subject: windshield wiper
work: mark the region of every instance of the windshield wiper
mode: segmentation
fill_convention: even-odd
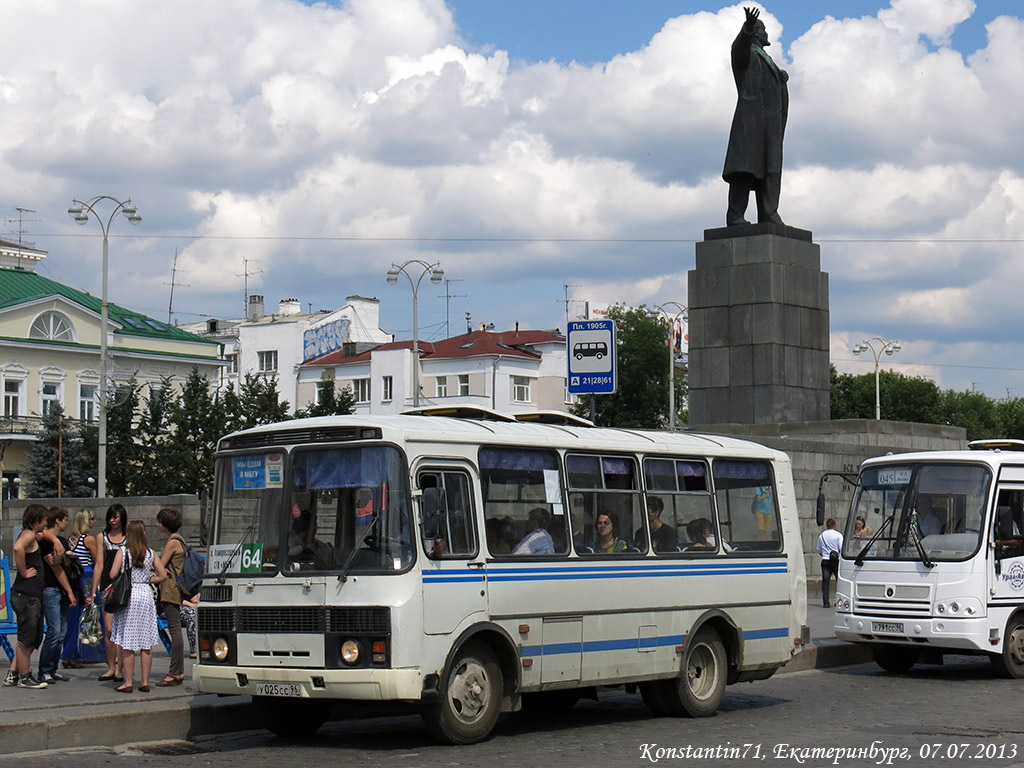
[[[224,575],[231,566],[237,556],[240,552],[242,546],[249,536],[255,532],[257,523],[260,518],[260,514],[262,505],[262,496],[257,501],[250,523],[244,531],[241,537],[235,546],[230,556],[225,561],[216,579],[217,584],[225,584]]]
[[[854,561],[856,566],[862,566],[868,552],[885,530],[887,526],[892,526],[895,518],[895,514],[885,520],[874,535],[866,543]]]
[[[922,563],[929,568],[934,567],[935,563],[929,559],[926,551],[921,541],[921,530],[917,520],[917,514],[916,507],[912,514],[912,518],[910,522],[908,533],[915,544]]]
[[[381,517],[379,513],[374,513],[373,518],[366,532],[358,546],[353,546],[352,550],[345,562],[337,578],[339,582],[346,584],[350,567],[356,555],[360,550],[362,544],[367,544],[377,525]]]

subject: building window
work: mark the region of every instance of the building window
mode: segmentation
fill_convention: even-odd
[[[5,379],[4,384],[4,394],[3,415],[9,417],[16,417],[21,415],[20,406],[21,387],[22,383],[20,380]]]
[[[71,342],[75,341],[75,335],[73,326],[68,318],[64,314],[54,311],[48,311],[37,317],[30,327],[29,336],[31,338]]]
[[[355,398],[357,403],[368,403],[370,400],[370,378],[362,378],[353,380]]]
[[[46,416],[54,405],[60,403],[60,384],[53,382],[44,382],[42,386],[42,403],[41,412],[43,416]]]
[[[271,350],[267,351],[258,351],[258,362],[259,372],[264,373],[270,373],[277,372],[278,368],[278,354],[277,350]]]
[[[384,376],[382,379],[382,401],[389,402],[393,399],[393,376]]]
[[[531,402],[531,393],[530,395],[531,380],[529,377],[521,376],[511,376],[512,386],[512,401],[518,403],[527,403]]]
[[[447,376],[440,376],[436,378],[435,396],[439,398],[446,397],[448,396]]]
[[[470,395],[470,387],[469,374],[460,374],[458,377],[459,396],[466,397]]]
[[[224,359],[226,363],[224,370],[227,375],[237,375],[238,371],[238,357],[237,353],[232,353],[224,355]]]
[[[96,419],[96,396],[99,385],[89,384],[80,384],[79,409],[79,417],[82,422],[94,422]]]

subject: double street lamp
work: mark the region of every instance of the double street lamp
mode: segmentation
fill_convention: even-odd
[[[875,419],[880,421],[880,397],[879,374],[879,361],[882,354],[891,355],[901,350],[901,344],[896,340],[890,340],[879,337],[874,337],[866,339],[853,347],[852,352],[857,355],[869,350],[873,353],[875,364]]]
[[[98,222],[103,233],[102,270],[100,363],[98,449],[97,496],[101,498],[106,496],[107,418],[108,350],[108,234],[111,224],[118,213],[122,213],[132,225],[137,225],[142,220],[130,198],[124,201],[108,195],[99,195],[84,201],[74,199],[68,213],[77,224],[85,225],[92,217]],[[107,201],[114,206],[106,220],[95,207],[102,201]]]
[[[400,274],[404,275],[409,282],[412,290],[413,306],[413,397],[414,407],[419,407],[420,395],[420,361],[418,327],[418,288],[423,278],[429,274],[431,283],[440,284],[444,277],[444,272],[440,267],[440,262],[430,263],[417,259],[410,259],[399,265],[393,264],[386,277],[388,285],[396,285]],[[422,269],[415,281],[407,268],[412,267],[414,272],[417,266]]]
[[[676,358],[675,343],[675,330],[680,321],[685,322],[688,318],[687,313],[689,308],[674,301],[668,301],[658,305],[654,305],[668,323],[669,327],[668,345],[669,349],[669,430],[674,432],[676,416],[675,395],[675,387],[674,383]],[[667,307],[676,309],[673,315]]]

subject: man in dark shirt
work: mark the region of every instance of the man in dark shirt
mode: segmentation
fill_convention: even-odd
[[[674,527],[663,523],[660,519],[664,506],[662,499],[656,496],[648,496],[646,502],[647,506],[648,520],[651,532],[651,544],[653,551],[658,552],[676,551],[678,547],[678,535]],[[635,540],[641,543],[644,539],[644,533],[642,528],[635,533]]]
[[[70,548],[66,539],[61,535],[68,527],[68,512],[64,507],[50,507],[47,516],[47,528],[38,541],[45,565],[44,571],[43,610],[46,621],[46,630],[39,658],[39,680],[49,684],[69,680],[59,673],[59,661],[67,630],[69,609],[78,603],[63,566],[63,558],[54,555],[55,541],[59,541],[66,554]]]

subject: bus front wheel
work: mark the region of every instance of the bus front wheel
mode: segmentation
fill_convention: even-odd
[[[283,738],[298,738],[312,735],[325,723],[331,711],[332,702],[328,701],[305,699],[291,700],[280,698],[253,695],[252,700],[258,722],[277,736]]]
[[[708,626],[699,630],[687,643],[684,655],[681,675],[677,678],[662,681],[659,700],[668,715],[675,717],[704,717],[712,715],[717,711],[724,696],[727,679],[727,666],[725,648],[717,632]]]
[[[422,715],[425,724],[433,736],[440,741],[452,744],[469,744],[478,742],[488,737],[498,719],[503,692],[503,683],[500,669],[493,652],[484,644],[471,642],[459,650],[449,669],[442,687],[440,700],[424,709]]]
[[[1017,679],[1024,679],[1024,619],[1020,616],[1014,616],[1007,625],[1002,654],[990,656],[990,661],[994,672],[1001,677]]]
[[[918,661],[919,653],[917,649],[898,646],[873,646],[872,651],[875,662],[887,672],[898,674],[909,672]]]

